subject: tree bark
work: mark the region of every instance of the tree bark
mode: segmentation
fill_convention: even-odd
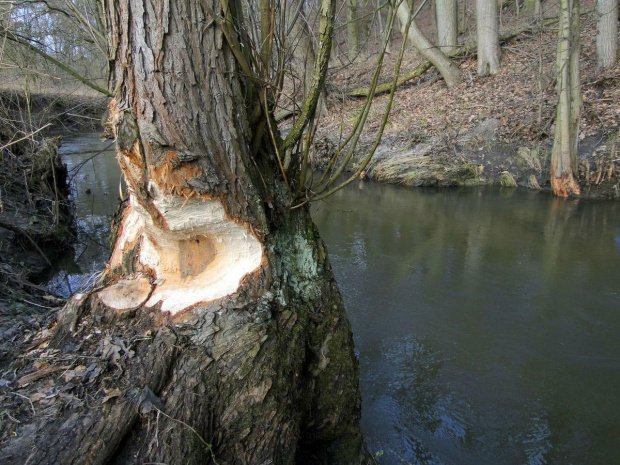
[[[461,73],[458,66],[428,40],[416,24],[415,19],[412,19],[407,38],[416,49],[430,62],[436,67],[444,79],[448,88],[456,85],[461,80]],[[401,25],[401,33],[405,33],[407,23],[410,21],[410,8],[404,0],[399,5],[397,9],[397,15]]]
[[[559,16],[557,58],[557,66],[558,81],[557,85],[558,99],[556,118],[556,126],[551,161],[551,184],[555,195],[564,197],[580,195],[580,187],[574,175],[577,165],[577,152],[580,114],[582,103],[579,67],[580,44],[579,37],[579,0],[561,0]]]
[[[500,70],[499,26],[498,15],[498,8],[496,0],[476,0],[476,13],[478,52],[478,62],[477,70],[479,76],[484,77],[497,74]]]
[[[445,53],[449,53],[458,47],[458,10],[456,0],[436,0],[435,7],[436,25],[437,29],[438,43],[441,51]]]
[[[95,290],[75,296],[60,313],[51,346],[59,359],[89,365],[64,388],[72,403],[59,400],[53,412],[33,417],[21,435],[0,448],[0,461],[5,464],[214,463],[223,464],[370,463],[359,427],[360,407],[357,367],[350,328],[324,246],[306,208],[289,209],[292,198],[285,185],[268,134],[260,140],[258,153],[253,153],[252,112],[262,89],[242,71],[219,25],[209,12],[219,11],[218,2],[187,0],[155,1],[105,1],[114,93],[108,122],[116,136],[117,154],[129,193],[106,274]],[[236,30],[243,30],[239,4],[227,3]],[[36,383],[24,386],[26,396],[37,388]]]
[[[597,65],[600,71],[611,68],[615,65],[617,54],[618,22],[618,0],[597,0],[597,37],[596,41],[597,59]]]

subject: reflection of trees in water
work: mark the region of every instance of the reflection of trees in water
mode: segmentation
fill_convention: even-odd
[[[617,332],[620,328],[618,275],[620,263],[616,238],[620,233],[620,207],[617,203],[564,200],[541,194],[515,191],[413,191],[368,183],[363,190],[351,189],[339,193],[330,205],[320,205],[314,215],[331,251],[350,280],[359,270],[346,267],[361,255],[350,246],[358,239],[364,242],[365,273],[373,274],[358,281],[376,286],[385,305],[367,309],[357,335],[363,334],[362,363],[366,417],[389,415],[397,432],[375,434],[413,463],[432,463],[440,458],[447,463],[494,463],[490,458],[502,453],[508,463],[561,463],[569,456],[576,464],[594,460],[593,443],[613,456],[613,419],[620,414],[618,405],[610,398],[620,380],[620,362]],[[418,343],[411,334],[421,337],[451,357],[445,363]],[[451,395],[442,379],[455,384]],[[365,289],[359,294],[367,299],[373,291]],[[371,326],[376,320],[380,323],[383,333]],[[367,302],[352,301],[354,306],[364,307]],[[453,422],[444,419],[444,408]],[[379,353],[369,359],[368,350]],[[459,426],[466,432],[461,440]]]
[[[391,432],[383,431],[370,435],[369,440],[384,444],[396,458],[423,464],[444,463],[444,457],[449,457],[456,452],[446,445],[446,441],[468,447],[475,439],[470,430],[470,421],[471,411],[468,405],[452,393],[441,372],[445,361],[441,353],[430,349],[410,334],[405,337],[386,339],[382,345],[379,354],[374,355],[381,358],[380,362],[366,365],[366,361],[362,358],[362,371],[367,373],[363,378],[373,380],[364,387],[364,397],[370,399],[366,407],[371,411],[364,414],[372,416],[376,412],[383,415],[388,411],[393,419],[394,428]]]
[[[120,177],[120,171],[115,158],[115,153],[109,142],[100,142],[98,133],[71,139],[61,147],[61,154],[73,179],[72,194],[75,205],[77,240],[74,245],[74,256],[65,256],[57,266],[60,271],[48,281],[48,289],[59,296],[67,297],[93,283],[95,273],[103,268],[109,256],[110,247],[109,243],[110,223],[112,215],[117,209],[119,204],[118,193],[118,185]]]
[[[395,276],[408,275],[413,267],[420,269],[431,284],[439,285],[449,277],[462,279],[464,284],[473,285],[483,263],[500,263],[507,268],[525,261],[540,267],[546,277],[561,276],[571,262],[590,269],[615,250],[615,237],[618,227],[614,216],[618,214],[618,207],[606,203],[567,201],[536,193],[500,192],[477,190],[449,191],[410,191],[393,187],[370,184],[363,189],[351,189],[340,193],[332,202],[336,207],[321,204],[314,214],[328,236],[359,234],[369,243],[382,245],[368,250],[368,260],[380,253],[396,258],[393,270]],[[610,238],[609,249],[588,246],[588,238],[599,238],[602,234]],[[584,254],[569,254],[570,250],[588,252]]]

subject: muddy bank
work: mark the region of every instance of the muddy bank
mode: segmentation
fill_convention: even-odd
[[[65,253],[74,239],[72,206],[69,200],[69,182],[67,170],[57,152],[63,139],[59,134],[101,130],[101,115],[105,112],[106,98],[80,95],[30,93],[2,90],[0,94],[0,154],[2,161],[0,168],[0,252],[4,254],[4,262],[21,269],[18,274],[28,279],[34,279],[48,267],[57,255]]]
[[[81,96],[23,93],[12,91],[0,91],[0,155],[2,159],[0,166],[0,285],[0,367],[7,368],[8,363],[18,363],[14,356],[27,346],[41,342],[41,330],[52,324],[55,311],[64,302],[50,295],[45,288],[38,284],[41,278],[58,258],[73,253],[72,245],[75,239],[73,209],[69,197],[69,182],[67,170],[58,153],[62,138],[54,134],[98,129],[106,103],[105,99]],[[2,421],[0,425],[0,435],[7,433],[11,423]]]
[[[496,134],[501,122],[488,118],[472,130],[461,135],[445,134],[421,139],[408,134],[390,135],[383,138],[373,158],[363,174],[364,178],[413,187],[437,187],[492,186],[514,188],[519,187],[551,192],[549,169],[552,143],[551,139],[535,144],[519,145],[519,140],[512,143],[497,140]],[[579,142],[578,179],[582,189],[582,197],[615,199],[620,198],[620,159],[618,155],[618,132],[607,134],[599,133],[588,136]],[[337,146],[338,138],[323,132],[315,145],[316,163],[323,167]],[[366,138],[360,145],[358,153],[361,158],[372,144],[372,139]]]

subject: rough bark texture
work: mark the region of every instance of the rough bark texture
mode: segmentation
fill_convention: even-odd
[[[435,9],[437,32],[438,42],[441,52],[448,53],[454,50],[458,45],[458,10],[456,0],[436,0],[435,5]]]
[[[580,187],[574,175],[576,169],[579,126],[579,118],[582,104],[579,69],[579,55],[580,51],[579,30],[579,0],[561,0],[560,6],[558,34],[557,65],[558,81],[557,85],[558,101],[555,133],[551,159],[551,185],[555,194],[564,197],[580,195]]]
[[[257,156],[249,153],[253,136],[248,119],[257,89],[239,73],[232,51],[207,10],[219,11],[215,2],[179,1],[110,0],[105,3],[111,45],[113,98],[109,123],[116,136],[118,156],[130,193],[109,267],[98,287],[88,294],[75,296],[60,314],[51,347],[61,360],[89,365],[65,387],[71,401],[60,401],[22,428],[22,434],[0,449],[1,464],[122,464],[169,463],[268,464],[309,463],[352,464],[369,462],[359,427],[360,398],[351,331],[325,250],[306,208],[290,210],[291,197],[280,177],[268,135],[260,142]],[[218,282],[231,264],[217,255],[243,249],[260,260],[233,284],[235,289],[212,301],[192,292],[207,280]]]
[[[616,61],[617,55],[618,21],[618,0],[597,0],[597,37],[596,41],[597,55],[597,64],[599,69],[603,70],[613,67]]]
[[[451,60],[440,50],[430,42],[416,24],[415,19],[413,19],[408,32],[407,38],[416,49],[430,62],[435,66],[442,76],[448,87],[452,87],[460,81],[461,77],[461,73],[457,65]],[[405,33],[406,25],[410,19],[410,8],[404,0],[399,5],[397,9],[397,15],[401,25],[401,32]]]
[[[477,67],[478,75],[482,77],[499,73],[500,69],[499,27],[497,0],[476,0],[476,16],[478,51],[478,56]]]

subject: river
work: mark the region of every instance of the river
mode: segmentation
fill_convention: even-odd
[[[313,206],[313,216],[326,242],[352,325],[359,359],[363,405],[362,425],[369,447],[380,464],[620,464],[620,306],[620,202],[561,200],[542,193],[505,189],[414,190],[362,181]],[[76,207],[83,244],[77,247],[78,260],[67,262],[64,270],[53,278],[50,285],[59,294],[74,292],[94,278],[106,259],[110,215],[115,211],[119,187],[118,171],[112,151],[90,158],[107,145],[88,135],[65,142],[62,152],[75,181]]]

